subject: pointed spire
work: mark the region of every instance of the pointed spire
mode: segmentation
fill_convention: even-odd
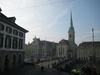
[[[73,23],[72,16],[72,12],[70,12],[70,23],[71,27],[73,27]]]
[[[69,31],[72,30],[74,31],[73,23],[72,16],[72,12],[70,12],[70,26]]]
[[[75,43],[75,33],[73,25],[72,14],[72,12],[70,12],[70,27],[68,32],[69,34],[68,33],[69,40],[70,42]]]

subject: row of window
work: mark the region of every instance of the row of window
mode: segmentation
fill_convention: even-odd
[[[45,54],[40,54],[39,56],[45,56]],[[39,55],[38,54],[34,54],[34,57],[37,56]]]
[[[41,45],[41,47],[46,47],[44,46],[51,48],[54,46],[46,45]],[[39,46],[35,45],[32,47],[36,48]]]
[[[37,45],[33,45],[33,47],[37,49]]]
[[[79,51],[81,52],[76,52],[81,55],[86,55],[94,53],[91,51],[89,51],[83,52],[85,51]],[[95,54],[98,55],[100,54],[99,48],[98,50],[94,51]]]
[[[59,50],[59,54],[61,55],[64,54],[64,50]]]
[[[64,50],[64,47],[61,46],[60,48],[59,46],[59,50]]]
[[[8,26],[6,26],[6,32],[10,34],[10,33],[14,32],[12,33],[17,36],[19,34],[20,37],[23,37],[23,33],[22,32],[18,32],[16,29],[12,30],[12,28]],[[3,31],[4,29],[4,25],[0,23],[0,31]]]
[[[92,56],[94,54],[90,53],[84,54],[82,53],[77,55],[82,56]],[[100,56],[100,53],[95,53],[95,56]]]
[[[39,52],[36,50],[33,51],[34,54]],[[41,51],[41,55],[43,53],[45,53],[45,51]]]
[[[82,59],[87,60],[88,60],[88,57],[80,57],[78,58],[84,60]]]
[[[38,54],[34,54],[34,56],[38,56]]]
[[[89,45],[86,45],[82,46],[79,47],[83,48],[91,48],[96,47],[94,48],[100,47],[100,45],[96,45],[92,46],[94,45],[91,45],[87,46]]]
[[[87,60],[92,58],[84,57],[79,57],[79,59],[83,60]],[[99,57],[95,58],[99,60],[100,58]]]
[[[23,41],[24,40],[13,37],[13,41],[11,38],[11,36],[6,36],[5,41],[5,48],[7,49],[11,48],[11,44],[12,46],[12,48],[15,49],[23,49]],[[2,34],[0,34],[0,48],[2,48],[3,47],[4,39]]]
[[[64,54],[64,47],[60,46],[62,47],[59,47],[59,54],[62,54],[60,55]]]

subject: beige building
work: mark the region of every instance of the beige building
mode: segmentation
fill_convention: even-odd
[[[33,40],[33,41],[30,46],[31,46],[32,51],[32,55],[30,56],[32,56],[34,61],[37,62],[38,61],[51,59],[55,57],[56,53],[56,43],[44,40],[40,40],[40,39],[35,37]]]
[[[70,20],[70,27],[68,33],[68,40],[62,39],[57,45],[57,49],[56,47],[57,51],[56,50],[57,53],[56,54],[58,58],[75,58],[76,57],[76,53],[77,45],[75,43],[75,33],[73,25],[72,16],[72,15],[71,13]]]
[[[0,71],[4,72],[2,71],[6,70],[11,69],[18,67],[22,65],[24,61],[24,53],[23,49],[25,44],[25,33],[28,32],[28,31],[23,28],[19,26],[15,23],[16,18],[14,17],[9,17],[5,16],[1,11],[2,11],[0,8]]]
[[[77,51],[77,59],[84,60],[93,60],[93,55],[95,58],[95,60],[100,60],[100,41],[96,41],[98,42],[95,41],[93,42],[84,42],[80,44],[79,45]]]

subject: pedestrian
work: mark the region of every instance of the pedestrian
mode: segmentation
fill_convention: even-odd
[[[41,66],[41,72],[44,72],[44,66]]]
[[[60,72],[63,71],[63,67],[60,67]]]

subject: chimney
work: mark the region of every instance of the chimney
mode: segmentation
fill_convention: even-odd
[[[10,17],[8,18],[11,22],[15,23],[16,18],[14,17]]]

